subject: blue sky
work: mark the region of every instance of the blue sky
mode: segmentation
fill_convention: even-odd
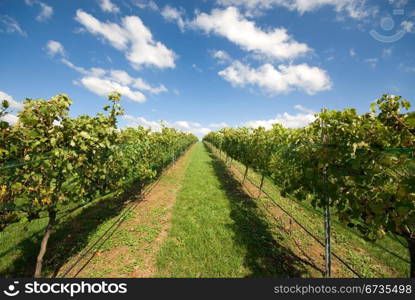
[[[158,130],[160,120],[164,120],[167,125],[202,136],[223,126],[268,126],[277,121],[289,127],[303,126],[313,120],[313,113],[324,107],[336,110],[354,106],[361,112],[368,111],[370,103],[384,93],[401,95],[411,101],[415,79],[415,1],[409,0],[199,0],[152,1],[144,0],[1,0],[0,5],[0,97],[10,100],[14,109],[6,120],[13,122],[24,98],[49,98],[59,93],[67,93],[73,100],[71,115],[96,114],[107,102],[105,95],[111,90],[117,89],[123,93],[122,104],[127,114],[119,119],[120,127],[143,125]]]

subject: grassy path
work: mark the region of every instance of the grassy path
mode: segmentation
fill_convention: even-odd
[[[90,277],[322,277],[324,270],[323,248],[293,224],[289,218],[264,197],[254,200],[248,195],[258,195],[257,187],[247,182],[241,187],[241,174],[236,169],[243,169],[237,161],[228,167],[203,144],[198,143],[162,174],[158,182],[138,205],[126,215],[126,219],[96,251],[84,267],[82,261],[66,276]],[[45,275],[49,277],[62,276],[83,252],[96,242],[127,209],[138,194],[133,190],[123,199],[108,199],[91,205],[62,222],[52,237],[45,268]],[[407,250],[396,241],[389,238],[378,244],[366,242],[355,233],[333,222],[333,249],[365,277],[405,277],[407,272]],[[18,277],[31,276],[39,238],[35,233],[45,225],[40,220],[29,224],[27,229],[22,228],[23,224],[15,224],[0,234],[0,252],[0,274],[4,277]],[[322,239],[322,226],[319,212],[309,207],[307,203],[300,203],[280,196],[278,190],[270,180],[266,179],[264,189],[311,231]],[[351,277],[351,273],[334,259],[333,264],[333,277]],[[248,175],[257,185],[261,177],[251,170]],[[265,206],[273,216],[263,211]]]
[[[155,270],[155,260],[157,252],[166,235],[170,223],[171,213],[176,197],[176,195],[181,186],[188,161],[192,151],[191,149],[181,157],[171,167],[164,171],[159,180],[141,202],[132,210],[126,215],[126,219],[111,237],[103,244],[81,272],[79,272],[84,262],[78,264],[67,276],[72,276],[78,272],[77,277],[150,277],[154,276]],[[89,236],[88,241],[84,249],[91,245],[112,225],[119,214],[117,216],[104,222]],[[77,258],[80,252],[69,259],[60,269],[58,276],[70,267]]]
[[[160,249],[157,258],[157,271],[156,276],[165,277],[275,277],[298,276],[304,275],[305,269],[303,263],[291,252],[276,242],[266,221],[253,201],[243,192],[239,183],[229,176],[222,162],[218,160],[207,150],[203,144],[199,143],[192,152],[181,188],[178,194],[174,208],[172,222],[168,235]]]
[[[349,228],[343,227],[334,216],[332,222],[332,248],[334,252],[347,262],[350,266],[364,277],[408,277],[409,259],[407,249],[399,242],[389,236],[375,243],[364,240],[359,233]],[[280,209],[269,199],[262,194],[261,199],[256,201],[261,207],[265,209],[264,213],[268,216],[273,230],[284,237],[279,241],[303,260],[308,262],[307,268],[309,269],[311,277],[321,277],[324,273],[324,247],[317,243],[297,225]],[[300,202],[292,198],[285,198],[280,195],[278,189],[270,179],[266,178],[263,189],[281,206],[298,220],[310,231],[323,242],[324,238],[322,213],[311,206],[309,201]],[[257,196],[261,175],[249,169],[248,176],[255,184],[254,186],[249,180],[245,180],[244,189],[248,194]],[[332,277],[351,277],[356,276],[333,256],[332,263]],[[242,181],[244,166],[234,160],[227,168],[238,181]]]

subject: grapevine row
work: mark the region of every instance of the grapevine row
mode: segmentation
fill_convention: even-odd
[[[313,195],[312,205],[320,207],[330,207],[344,225],[357,228],[367,239],[372,241],[382,238],[389,232],[402,237],[407,241],[411,261],[410,276],[415,278],[415,162],[414,158],[415,144],[415,116],[407,112],[410,108],[410,103],[400,97],[384,95],[371,106],[371,113],[360,114],[354,109],[346,109],[342,111],[330,111],[326,109],[315,115],[315,121],[303,128],[295,129],[284,128],[281,124],[274,124],[272,129],[258,128],[226,128],[207,134],[203,139],[212,144],[232,158],[255,170],[263,175],[272,178],[281,189],[282,195],[291,195],[301,200]]]
[[[121,94],[113,93],[108,97],[112,104],[104,107],[107,114],[99,113],[94,117],[83,115],[73,118],[68,116],[71,101],[68,96],[61,94],[48,100],[38,99],[25,99],[24,108],[18,115],[19,120],[14,127],[0,120],[0,231],[10,224],[24,219],[30,221],[47,216],[48,222],[41,244],[36,264],[35,277],[41,277],[42,264],[49,238],[56,223],[56,215],[65,208],[88,203],[99,198],[119,195],[134,184],[142,187],[152,181],[160,171],[198,139],[194,135],[180,132],[170,128],[164,128],[159,132],[152,132],[141,127],[121,130],[117,128],[117,116],[122,115],[123,111],[119,103]],[[8,102],[3,101],[0,116],[7,114]]]

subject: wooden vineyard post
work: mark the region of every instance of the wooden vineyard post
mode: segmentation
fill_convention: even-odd
[[[262,175],[261,180],[261,181],[260,185],[259,190],[258,198],[259,200],[262,193],[262,191],[264,180],[264,175]]]
[[[242,183],[243,185],[247,176],[248,170],[248,164],[245,169],[244,175]]]
[[[325,243],[325,277],[327,278],[331,277],[331,217],[329,204],[330,200],[326,191],[324,194],[324,221]],[[321,124],[322,130],[322,146],[327,150],[328,139],[327,135],[323,131],[325,127],[325,123],[323,121]],[[323,179],[324,187],[327,187],[327,170],[328,169],[324,168],[323,172]],[[326,150],[323,155],[327,156]]]
[[[325,235],[325,261],[326,277],[329,278],[331,277],[331,221],[330,208],[328,204],[326,204],[324,214],[325,221],[324,219]]]

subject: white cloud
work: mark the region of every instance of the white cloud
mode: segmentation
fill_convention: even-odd
[[[57,54],[62,55],[60,56],[65,56],[65,52],[64,48],[61,43],[53,40],[49,40],[46,46],[47,51],[48,55],[53,56],[54,56]]]
[[[312,114],[316,113],[312,110],[305,107],[301,105],[298,104],[294,106],[294,108],[300,111],[304,112],[308,114]]]
[[[176,127],[184,129],[199,128],[203,126],[201,124],[196,122],[182,121],[177,121],[171,124],[175,127]]]
[[[17,33],[23,36],[27,36],[26,32],[23,30],[15,19],[7,15],[0,15],[0,33]]]
[[[85,69],[81,67],[79,67],[75,65],[68,60],[64,58],[62,58],[61,61],[63,63],[69,67],[82,74],[88,74],[88,71]]]
[[[168,5],[166,6],[165,6],[161,12],[162,17],[168,21],[172,22],[176,22],[179,27],[181,31],[183,31],[186,23],[183,19],[182,17],[183,13],[184,12]]]
[[[366,0],[217,0],[218,3],[222,5],[232,5],[244,8],[250,15],[257,14],[264,10],[272,9],[276,6],[283,6],[291,10],[297,11],[301,14],[314,11],[326,6],[332,6],[337,13],[345,13],[350,17],[356,19],[361,19],[370,15],[376,11],[374,7],[369,8],[366,4]]]
[[[292,115],[286,112],[281,115],[277,115],[276,119],[266,120],[259,120],[249,121],[244,124],[244,126],[254,128],[263,127],[267,129],[271,129],[273,124],[280,124],[288,128],[298,128],[303,127],[309,124],[315,120],[315,116],[308,114],[300,114]]]
[[[158,5],[153,1],[151,0],[134,0],[133,3],[134,4],[141,9],[147,9],[147,8],[154,11],[158,11],[159,9]]]
[[[124,52],[126,57],[130,62],[134,68],[138,69],[142,66],[154,66],[160,68],[175,68],[175,53],[160,42],[154,40],[152,34],[149,29],[145,26],[140,18],[136,16],[128,16],[123,18],[121,25],[115,23],[105,22],[101,22],[93,16],[78,8],[75,19],[81,24],[91,33],[105,39],[114,47],[119,50]]]
[[[222,128],[231,127],[225,122],[222,122],[218,123],[212,123],[208,125],[208,127],[213,128]]]
[[[137,127],[142,126],[145,128],[151,129],[154,131],[160,131],[162,128],[162,126],[160,122],[146,120],[145,118],[141,117],[137,117],[130,115],[127,114],[122,116],[122,119],[128,121],[127,126],[128,127]]]
[[[92,68],[88,70],[84,68],[75,65],[65,58],[61,58],[61,62],[78,72],[84,75],[81,79],[75,82],[75,83],[83,86],[92,92],[101,96],[108,96],[108,94],[116,90],[120,92],[124,96],[136,102],[143,102],[146,100],[146,96],[140,91],[145,91],[154,94],[158,94],[163,92],[167,92],[167,88],[163,85],[156,87],[154,87],[145,82],[142,78],[133,78],[126,72],[122,70],[106,70],[99,68]]]
[[[42,22],[46,21],[50,18],[52,17],[53,13],[54,12],[52,7],[40,1],[36,0],[25,0],[26,5],[32,6],[35,4],[40,6],[40,13],[37,15],[36,20],[40,22]]]
[[[157,87],[153,87],[148,84],[141,78],[133,78],[126,72],[122,70],[110,70],[109,73],[110,77],[109,78],[124,85],[130,85],[140,90],[147,91],[154,94],[158,94],[162,92],[166,92],[167,90],[165,86],[161,85]],[[106,71],[101,75],[101,76],[105,76]]]
[[[111,70],[110,73],[111,77],[116,80],[122,84],[127,85],[131,84],[133,82],[133,78],[126,72],[122,70]]]
[[[204,128],[196,128],[192,130],[188,131],[188,132],[200,137],[201,136],[203,136],[207,134],[212,131],[211,129],[207,128],[202,127]]]
[[[203,70],[195,64],[192,64],[192,68],[196,70],[196,71],[200,73],[204,71]]]
[[[139,91],[134,91],[128,86],[123,85],[115,81],[109,79],[105,79],[97,77],[89,76],[85,76],[79,81],[82,85],[92,92],[102,96],[108,96],[111,92],[116,91],[120,92],[121,94],[134,101],[140,102],[144,102],[147,98]]]
[[[199,123],[195,122],[183,121],[175,121],[177,122],[167,123],[168,127],[172,127],[182,131],[192,133],[196,135],[204,135],[210,132],[212,130],[211,129],[204,127]]]
[[[203,13],[198,13],[196,17],[189,25],[194,28],[200,29],[207,33],[212,33],[226,38],[230,41],[238,45],[244,50],[253,52],[271,58],[281,60],[288,59],[292,59],[305,54],[311,50],[307,45],[296,41],[288,34],[286,28],[278,28],[263,30],[257,26],[254,22],[241,15],[237,8],[233,7],[229,7],[223,10],[217,9],[212,10],[211,14]]]
[[[145,128],[149,128],[155,131],[160,131],[162,128],[162,124],[168,127],[175,128],[181,131],[196,134],[194,135],[202,136],[210,132],[211,129],[204,127],[199,123],[195,122],[183,121],[179,121],[171,122],[163,121],[157,122],[148,120],[142,117],[137,117],[130,115],[125,115],[121,117],[127,121],[127,127],[135,127],[142,126]]]
[[[351,50],[350,48],[349,55],[352,57],[356,56],[356,51],[352,48]]]
[[[161,85],[157,87],[153,87],[146,83],[143,79],[139,78],[135,78],[133,82],[133,86],[141,90],[147,91],[153,94],[159,94],[163,92],[167,92],[168,91],[166,87],[163,85]]]
[[[99,0],[100,2],[100,7],[102,11],[107,12],[118,13],[120,11],[119,7],[112,3],[111,0]]]
[[[10,95],[2,91],[0,91],[0,104],[3,100],[7,100],[9,104],[9,109],[5,116],[1,117],[1,120],[7,122],[11,125],[15,125],[18,121],[18,117],[11,113],[9,112],[15,110],[13,109],[20,110],[24,107],[23,103],[17,101]]]
[[[298,128],[303,127],[313,122],[315,119],[314,113],[311,110],[306,109],[300,105],[296,105],[295,108],[302,111],[307,110],[309,113],[290,114],[286,112],[282,114],[278,114],[275,119],[265,120],[255,120],[249,121],[243,124],[245,126],[254,128],[263,127],[267,129],[271,129],[273,124],[280,124],[288,128]]]
[[[306,64],[294,65],[279,65],[276,69],[270,64],[265,64],[256,69],[252,68],[248,65],[245,65],[238,61],[235,61],[227,68],[219,72],[219,75],[232,84],[236,86],[244,87],[248,85],[255,85],[272,94],[285,93],[292,91],[294,89],[304,90],[308,94],[312,95],[318,92],[331,89],[332,85],[330,78],[325,71],[317,67],[311,67]]]
[[[85,27],[90,33],[101,36],[108,40],[112,46],[119,50],[123,50],[127,49],[129,41],[127,34],[124,28],[114,23],[102,23],[90,14],[86,13],[79,8],[76,13],[75,19]]]
[[[2,91],[0,91],[0,102],[3,100],[7,100],[9,104],[9,107],[13,109],[23,109],[24,106],[23,103],[17,101],[10,95]]]
[[[401,23],[401,24],[403,28],[406,32],[413,32],[414,27],[414,23],[411,21],[406,21],[406,20]]]
[[[18,117],[12,114],[9,113],[4,116],[2,118],[1,116],[1,120],[6,122],[10,124],[11,125],[15,125],[18,121],[19,120]]]
[[[217,59],[219,63],[223,64],[227,62],[231,62],[232,60],[232,59],[228,53],[226,51],[222,50],[217,50],[219,51],[214,51],[212,54],[213,57]]]
[[[41,8],[41,11],[36,18],[36,20],[42,22],[46,21],[50,18],[52,17],[53,13],[53,8],[50,6],[49,6],[42,2],[38,2]]]

